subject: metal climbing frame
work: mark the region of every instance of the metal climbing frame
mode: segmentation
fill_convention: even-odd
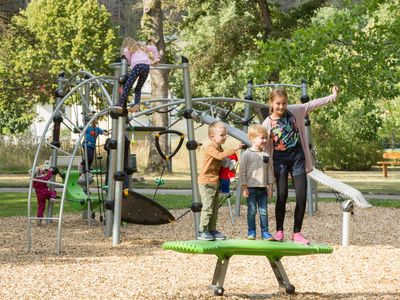
[[[32,167],[32,171],[39,165],[38,160],[44,146],[48,146],[52,148],[52,158],[50,167],[57,168],[57,158],[59,151],[69,157],[69,161],[64,182],[68,182],[69,176],[75,156],[79,148],[86,131],[91,124],[93,120],[108,113],[106,110],[101,111],[92,117],[80,133],[79,137],[72,153],[70,153],[60,148],[60,126],[64,119],[68,121],[72,127],[75,124],[69,120],[62,110],[65,101],[73,95],[79,95],[82,88],[89,84],[93,84],[100,89],[106,101],[108,107],[112,102],[104,85],[114,78],[106,76],[95,76],[87,72],[77,72],[71,76],[70,80],[65,80],[62,73],[58,79],[58,87],[56,93],[56,106],[53,112],[45,126],[44,133],[40,139],[35,155]],[[41,219],[47,222],[58,221],[57,238],[57,255],[61,250],[61,229],[66,190],[66,184],[62,183],[56,183],[53,177],[49,182],[51,188],[58,187],[63,189],[60,206],[59,216],[55,217],[52,216],[53,205],[49,205],[47,217],[39,218],[31,215],[32,211],[32,203],[33,183],[40,180],[34,178],[34,172],[32,172],[30,180],[27,210],[27,250],[30,251],[32,247],[32,221]],[[50,127],[53,122],[53,140],[50,144],[46,140],[46,133],[48,133]],[[84,77],[86,78],[77,83],[77,78]],[[83,104],[89,107],[89,103]],[[82,98],[83,102],[87,100]],[[90,202],[90,194],[88,197]]]

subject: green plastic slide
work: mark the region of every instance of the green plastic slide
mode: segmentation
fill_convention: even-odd
[[[78,170],[71,170],[70,173],[68,182],[65,187],[66,189],[66,200],[68,200],[75,209],[80,209],[82,210],[87,209],[88,196],[83,190],[81,186],[77,183],[80,173]],[[91,203],[92,209],[97,207],[99,203],[98,202],[98,197],[91,196]],[[62,176],[64,184],[66,176]]]

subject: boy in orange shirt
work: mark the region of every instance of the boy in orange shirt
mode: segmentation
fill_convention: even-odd
[[[219,204],[218,198],[219,190],[219,173],[221,166],[222,160],[234,154],[238,150],[242,148],[242,143],[236,149],[224,151],[221,145],[224,144],[227,138],[227,131],[224,123],[218,121],[210,124],[208,130],[208,135],[211,141],[205,150],[202,168],[198,177],[199,189],[203,207],[202,208],[200,220],[200,228],[202,231],[196,239],[209,241],[218,240],[223,240],[227,237],[216,229]]]

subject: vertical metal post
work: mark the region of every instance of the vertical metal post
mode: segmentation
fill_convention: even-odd
[[[92,208],[90,188],[91,183],[89,177],[89,164],[88,160],[87,149],[88,145],[85,143],[84,159],[85,161],[85,186],[87,197],[87,210],[82,210],[81,215],[82,213],[82,219],[87,219],[89,228],[91,227],[91,216]],[[82,100],[83,114],[83,123],[85,127],[91,118],[90,115],[91,111],[90,110],[90,85],[91,84],[87,83],[83,85],[83,96]],[[86,142],[86,135],[85,133],[84,140]],[[86,76],[85,79],[89,79]]]
[[[123,187],[124,177],[124,163],[125,141],[125,126],[127,113],[126,104],[123,108],[123,113],[119,116],[118,121],[117,147],[116,166],[116,172],[113,174],[115,183],[114,200],[114,213],[113,228],[112,243],[114,246],[120,243],[121,212],[122,198]],[[128,71],[128,62],[126,59],[122,59],[121,72],[121,76],[126,76]]]
[[[190,82],[189,63],[188,59],[186,57],[182,57],[183,74],[184,94],[186,114],[186,121],[187,127],[188,141],[186,146],[189,151],[190,168],[191,172],[192,192],[192,209],[193,213],[194,217],[195,233],[195,238],[197,238],[199,231],[200,216],[200,212],[196,211],[193,211],[193,207],[199,207],[201,204],[199,193],[197,167],[196,152],[197,144],[195,140],[194,126],[193,121],[191,114],[192,110],[192,99]],[[196,144],[196,147],[189,146]]]
[[[312,215],[314,211],[313,190],[314,181],[308,176],[307,177],[307,209],[308,215]],[[308,146],[310,151],[312,151],[312,141],[311,126],[311,122],[309,116],[307,115],[305,119],[305,123],[306,139],[307,139],[306,143]],[[302,103],[306,103],[309,101],[309,97],[307,95],[307,84],[305,80],[302,80],[301,89],[301,94],[302,92],[301,99]]]
[[[343,211],[343,215],[342,232],[342,247],[348,247],[349,245],[349,240],[350,224],[350,220],[351,212],[347,211]]]
[[[113,177],[116,170],[116,165],[117,149],[111,146],[111,142],[110,146],[108,162],[108,179],[107,186],[108,184],[107,197],[107,201],[114,201],[115,188],[114,183],[114,179]],[[113,220],[113,214],[112,210],[107,209],[105,215],[105,225],[104,234],[107,238],[112,236]],[[110,115],[112,119],[111,124],[111,133],[110,142],[115,141],[117,141],[118,135],[118,116],[112,113]],[[118,80],[115,80],[113,89],[112,96],[113,105],[117,104],[119,99],[118,90],[120,86]],[[121,71],[120,67],[115,67],[114,74],[115,78],[117,78],[121,75]],[[120,59],[117,60],[120,61]]]
[[[56,113],[53,119],[54,124],[53,131],[53,140],[51,144],[56,148],[60,148],[60,125],[63,119],[60,113]],[[62,91],[64,83],[64,74],[63,72],[58,75],[57,81],[56,98],[55,108],[57,107],[63,98]],[[47,213],[47,217],[46,224],[50,224],[53,220],[49,219],[53,216],[53,212],[54,204],[50,201],[48,201]],[[52,147],[52,158],[50,164],[51,167],[53,168],[57,167],[58,150]],[[50,182],[55,182],[56,175],[52,175]],[[55,190],[55,186],[50,184],[50,190],[53,191]]]

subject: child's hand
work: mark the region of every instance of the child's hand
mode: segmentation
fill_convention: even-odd
[[[243,196],[246,198],[250,197],[249,196],[249,192],[247,187],[242,187],[243,192]]]
[[[334,97],[338,97],[337,96],[339,93],[339,88],[337,86],[333,86],[332,89],[332,94]]]
[[[243,143],[239,143],[238,147],[233,150],[236,151],[237,151],[242,149],[245,145]]]
[[[268,198],[271,198],[273,195],[273,186],[272,184],[268,184],[267,188],[267,192]]]

